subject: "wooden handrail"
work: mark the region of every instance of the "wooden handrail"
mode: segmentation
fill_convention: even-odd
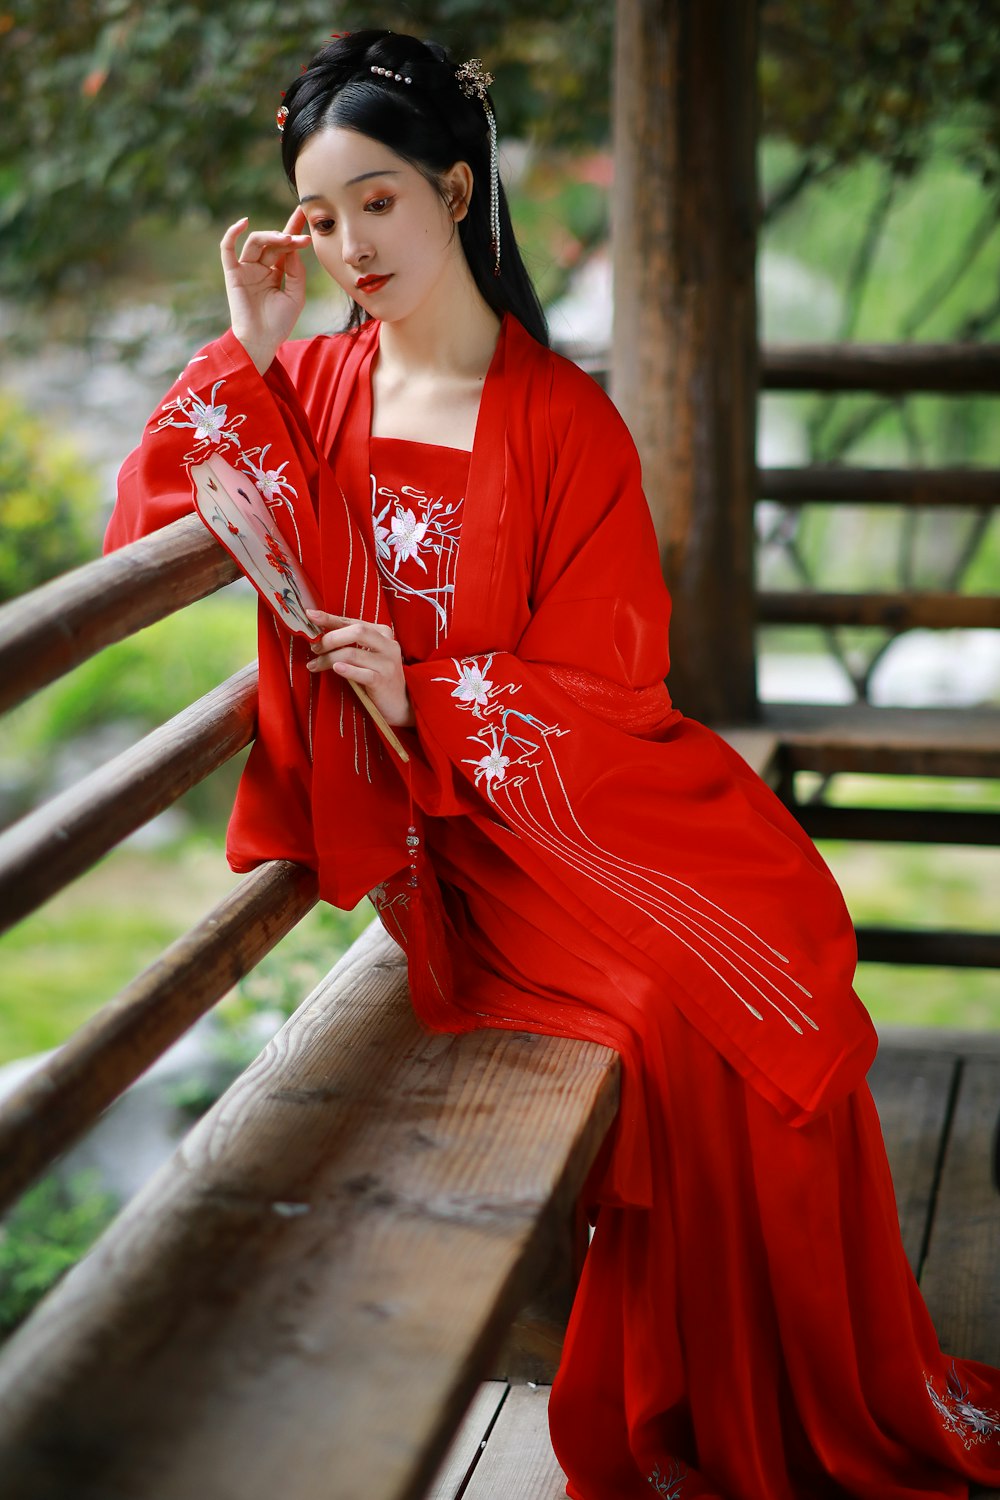
[[[884,344],[862,343],[763,345],[760,357],[760,385],[767,390],[800,391],[867,391],[898,395],[914,392],[959,393],[1000,393],[1000,343],[976,344],[948,343],[896,343]]]
[[[317,882],[313,872],[287,861],[272,861],[252,872],[190,931],[168,947],[156,961],[96,1013],[57,1052],[0,1102],[0,1214],[58,1154],[79,1138],[101,1113],[300,921],[317,900]]]
[[[919,627],[940,629],[949,628],[1000,628],[1000,595],[963,595],[947,592],[895,592],[836,593],[804,591],[759,591],[756,595],[756,615],[759,624],[804,624],[877,626],[898,631]]]
[[[256,663],[249,665],[123,753],[0,834],[0,932],[6,930],[87,869],[118,842],[160,812],[249,743],[254,734],[257,685]]]
[[[759,356],[759,380],[763,391],[859,391],[901,396],[913,392],[951,394],[1000,394],[1000,343],[893,343],[886,344],[860,343],[761,345]],[[609,386],[610,351],[583,352],[568,346],[564,351],[605,387]]]
[[[194,513],[108,555],[86,564],[0,607],[0,712],[4,712],[106,647],[230,583],[240,575],[237,567]]]
[[[996,933],[957,929],[921,929],[862,925],[856,928],[859,961],[901,965],[923,965],[952,967],[1000,968],[1000,936]]]
[[[776,500],[788,505],[807,502],[984,507],[996,505],[1000,499],[1000,469],[960,467],[931,469],[874,469],[836,465],[813,465],[801,467],[764,468],[758,471],[757,498]]]

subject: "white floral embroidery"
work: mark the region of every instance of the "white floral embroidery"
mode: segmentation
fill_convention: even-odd
[[[426,564],[419,554],[419,547],[428,529],[426,522],[418,522],[413,510],[398,511],[391,521],[390,526],[389,546],[395,550],[394,572],[398,572],[399,562],[414,558],[422,569],[426,572]]]
[[[466,762],[476,766],[475,781],[477,785],[484,777],[489,785],[495,781],[502,782],[505,778],[507,768],[510,764],[510,758],[503,755],[497,740],[497,730],[491,730],[492,742],[488,753],[480,759]]]
[[[197,395],[188,387],[188,398],[179,397],[164,405],[162,416],[155,430],[159,431],[168,426],[191,429],[197,446],[192,454],[185,455],[185,461],[203,459],[205,447],[217,447],[221,453],[232,446],[240,447],[237,429],[246,419],[245,415],[229,416],[228,406],[217,401],[218,392],[225,382],[221,380],[215,383],[207,400]]]
[[[465,664],[457,664],[460,675],[451,695],[461,703],[477,707],[485,706],[488,702],[489,694],[494,684],[485,677],[485,672],[489,670],[492,660],[491,656],[481,671],[477,663]]]
[[[653,1486],[654,1493],[668,1500],[680,1500],[685,1480],[687,1476],[687,1470],[672,1460],[668,1473],[662,1472],[658,1464],[654,1466],[652,1473],[648,1477],[648,1483]]]
[[[265,501],[270,505],[282,502],[286,492],[294,494],[294,490],[290,483],[283,475],[289,461],[285,460],[277,469],[266,469],[263,465],[271,446],[269,444],[258,450],[245,450],[246,465]],[[257,454],[256,462],[251,455]]]
[[[404,485],[398,495],[390,486],[380,484],[374,474],[370,476],[375,557],[380,575],[397,601],[419,600],[434,611],[436,644],[448,630],[459,546],[463,500],[446,501],[414,486]],[[425,576],[425,580],[415,580],[401,575],[401,564],[414,563]]]
[[[930,1398],[940,1417],[945,1430],[959,1438],[966,1449],[1000,1436],[1000,1412],[975,1406],[969,1399],[970,1393],[968,1386],[963,1385],[954,1361],[946,1378],[946,1387],[943,1395],[937,1391],[930,1377],[925,1373],[925,1384]]]
[[[247,420],[246,413],[229,414],[229,407],[218,399],[225,380],[218,380],[205,400],[189,388],[187,397],[178,397],[162,406],[163,414],[154,430],[161,431],[169,427],[188,429],[194,434],[194,448],[183,456],[183,463],[204,461],[210,448],[222,455],[234,447],[238,451],[238,465],[251,476],[269,509],[285,508],[294,531],[299,561],[303,561],[301,542],[292,501],[298,498],[296,489],[284,475],[289,459],[274,468],[264,467],[271,445],[244,448],[239,431]]]
[[[463,763],[476,766],[475,783],[485,782],[487,796],[498,810],[503,824],[519,837],[527,839],[635,907],[699,958],[755,1020],[764,1021],[762,1006],[772,1009],[796,1034],[804,1035],[804,1028],[820,1029],[783,986],[790,986],[808,998],[812,992],[781,965],[790,961],[753,929],[682,879],[617,855],[591,837],[578,820],[566,790],[554,745],[570,731],[554,723],[548,724],[515,706],[518,684],[499,685],[487,677],[495,660],[492,656],[452,660],[453,675],[433,679],[448,685],[458,707],[482,723],[468,738],[478,753]],[[748,988],[759,998],[753,1004],[742,991]],[[504,775],[488,774],[488,767],[501,767]]]

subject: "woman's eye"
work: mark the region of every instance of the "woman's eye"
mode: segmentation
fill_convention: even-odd
[[[311,227],[313,231],[320,233],[328,233],[335,227],[335,220],[331,218],[325,218],[313,222]]]
[[[365,207],[367,212],[382,213],[390,206],[393,201],[391,197],[383,197],[369,202]]]

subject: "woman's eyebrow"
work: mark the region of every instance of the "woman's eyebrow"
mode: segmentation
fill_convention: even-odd
[[[359,175],[346,182],[344,186],[349,187],[371,178],[400,175],[400,171],[396,169],[370,171]],[[323,194],[310,194],[302,197],[299,201],[301,206],[321,198]]]

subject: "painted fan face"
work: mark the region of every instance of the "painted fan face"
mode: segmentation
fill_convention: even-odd
[[[238,470],[218,455],[203,463],[190,466],[196,490],[196,508],[203,521],[223,545],[281,621],[292,633],[314,639],[321,633],[305,611],[321,607],[302,566],[293,556],[274,523],[269,507],[248,474]]]

